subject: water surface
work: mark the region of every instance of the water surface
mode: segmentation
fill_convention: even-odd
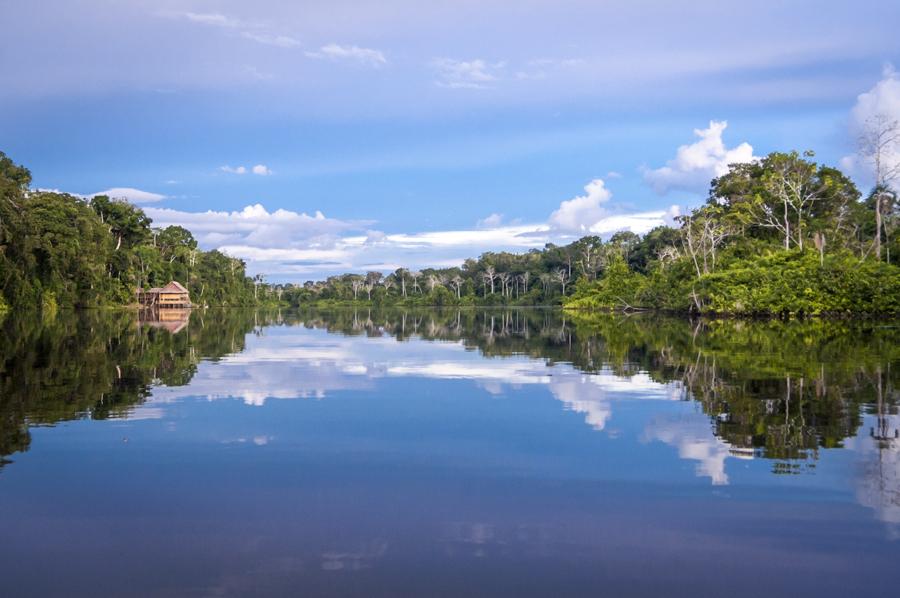
[[[900,329],[886,322],[705,322],[647,316],[578,318],[550,310],[254,312],[232,310],[166,314],[165,321],[141,322],[133,312],[67,314],[45,319],[10,315],[0,325],[0,572],[4,596],[192,596],[287,595],[391,596],[894,595],[900,558],[900,449],[897,388]]]

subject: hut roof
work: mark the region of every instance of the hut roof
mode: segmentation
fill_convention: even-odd
[[[160,292],[181,293],[188,293],[188,290],[186,288],[176,281],[170,281],[166,286],[159,290]]]

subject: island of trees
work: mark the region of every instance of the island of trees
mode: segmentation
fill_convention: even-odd
[[[29,190],[30,173],[0,153],[0,311],[4,305],[92,306],[133,303],[135,287],[160,285],[171,280],[185,281],[194,302],[203,305],[248,305],[265,301],[286,305],[561,305],[569,309],[650,310],[712,314],[793,316],[900,313],[900,245],[895,233],[900,214],[894,184],[900,169],[887,161],[889,149],[900,140],[898,124],[878,122],[863,141],[864,157],[875,166],[876,184],[864,197],[850,178],[836,168],[817,163],[812,152],[773,153],[755,162],[732,165],[727,173],[711,182],[707,202],[677,220],[677,226],[661,226],[642,236],[624,230],[606,240],[591,234],[565,246],[550,244],[523,254],[489,252],[451,268],[344,274],[302,284],[264,285],[261,276],[247,277],[244,262],[215,251],[201,252],[190,232],[176,225],[156,230],[140,208],[102,196],[86,200],[68,195]]]

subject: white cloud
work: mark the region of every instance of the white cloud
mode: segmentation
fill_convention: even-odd
[[[238,211],[226,212],[219,211],[187,212],[163,208],[146,208],[145,212],[152,218],[156,226],[180,225],[192,231],[204,247],[220,247],[227,246],[241,248],[244,254],[236,257],[258,257],[263,252],[277,248],[288,253],[278,255],[279,259],[322,259],[321,250],[334,248],[340,234],[364,229],[372,223],[368,221],[343,221],[326,217],[318,211],[313,215],[280,209],[270,212],[258,203]],[[296,253],[301,249],[308,253]],[[327,259],[333,259],[333,255],[329,254]]]
[[[105,195],[115,199],[124,199],[132,203],[149,203],[158,202],[167,198],[166,195],[159,194],[128,187],[117,187],[101,191],[96,192],[88,195],[91,197],[99,195]]]
[[[595,223],[602,219],[605,213],[601,205],[609,201],[612,196],[611,192],[606,188],[603,180],[598,178],[593,180],[584,187],[586,194],[561,203],[558,209],[551,214],[549,221],[552,226],[558,229],[569,231],[587,231]]]
[[[503,214],[497,213],[493,213],[488,216],[484,218],[477,221],[476,226],[478,228],[493,228],[497,227],[501,225],[503,221]]]
[[[668,210],[664,210],[604,216],[589,226],[587,231],[593,234],[602,236],[621,231],[629,231],[639,234],[644,234],[657,227],[672,224],[673,218],[679,214],[679,206],[673,205]]]
[[[679,206],[673,205],[667,210],[659,210],[643,212],[615,213],[605,207],[612,198],[612,193],[606,186],[602,179],[594,179],[584,187],[586,194],[560,203],[559,208],[550,215],[548,222],[553,231],[578,235],[592,234],[601,236],[625,230],[639,234],[643,234],[659,226],[671,225],[680,212]]]
[[[476,59],[469,61],[462,61],[444,58],[432,60],[431,65],[436,72],[437,76],[436,84],[441,87],[478,89],[485,88],[498,79],[499,73],[505,66],[505,62],[489,63],[481,59]]]
[[[305,53],[309,58],[353,61],[363,65],[377,67],[387,64],[387,60],[384,54],[379,50],[351,45],[348,46],[332,43],[320,47],[317,51],[309,51]]]
[[[260,32],[248,31],[244,31],[240,33],[243,38],[254,41],[261,44],[275,46],[283,48],[296,48],[303,44],[297,39],[290,36]]]
[[[727,121],[710,121],[708,129],[695,129],[694,134],[700,140],[688,145],[682,145],[677,149],[676,157],[660,168],[644,170],[644,180],[653,187],[657,193],[664,194],[673,189],[702,193],[707,189],[711,179],[727,173],[729,164],[749,162],[755,159],[752,146],[745,142],[734,148],[726,148],[721,135],[727,127]]]
[[[399,248],[417,249],[426,248],[452,248],[469,249],[473,252],[501,248],[523,248],[540,247],[550,240],[549,230],[546,225],[536,224],[529,225],[506,226],[489,229],[436,231],[413,233],[390,234],[385,237],[386,241]]]
[[[900,76],[889,64],[884,70],[882,79],[866,92],[859,95],[850,115],[850,133],[855,140],[861,136],[868,125],[877,119],[883,119],[886,123],[900,122]],[[874,181],[874,164],[870,161],[861,159],[857,154],[842,157],[841,166],[852,173],[866,177],[868,181]],[[888,146],[883,157],[886,171],[893,171],[900,175],[900,138]]]
[[[247,173],[247,169],[243,166],[233,167],[226,165],[218,167],[220,171],[233,174],[238,174],[242,175]]]
[[[258,164],[249,168],[242,165],[234,167],[228,165],[220,166],[219,170],[226,173],[233,174],[242,175],[250,173],[262,176],[267,176],[274,173],[265,165],[261,164]]]
[[[235,28],[240,25],[240,21],[219,13],[201,13],[185,12],[182,16],[186,19],[192,22],[219,27],[228,28]]]
[[[410,267],[459,265],[464,259],[485,251],[504,248],[521,250],[541,247],[552,240],[548,227],[543,224],[501,226],[474,230],[454,230],[388,234],[372,229],[374,222],[369,220],[349,221],[328,218],[318,211],[312,215],[281,209],[270,212],[259,203],[238,211],[226,212],[221,211],[189,212],[160,208],[145,208],[146,213],[153,219],[155,226],[181,225],[192,231],[204,248],[217,248],[233,256],[248,260],[253,272],[264,272],[272,276],[293,277],[303,274],[320,276],[341,272],[368,269],[393,269],[399,264]]]
[[[297,280],[303,276],[317,278],[344,272],[371,270],[387,271],[402,266],[416,269],[459,266],[467,259],[488,251],[523,251],[540,248],[549,243],[568,243],[585,234],[607,235],[624,229],[641,234],[661,225],[670,224],[678,209],[623,213],[609,212],[599,206],[612,197],[599,178],[586,186],[587,194],[562,203],[547,222],[505,223],[501,214],[492,214],[472,228],[402,233],[390,233],[373,229],[371,220],[347,221],[325,217],[319,210],[312,215],[281,209],[270,212],[259,203],[231,212],[211,211],[196,213],[159,208],[144,209],[157,226],[179,225],[192,230],[203,248],[217,248],[233,256],[247,260],[252,273],[264,272],[274,280]]]

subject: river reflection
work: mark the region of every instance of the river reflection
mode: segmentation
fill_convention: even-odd
[[[891,588],[890,569],[900,555],[900,451],[897,380],[900,329],[885,322],[794,322],[698,321],[652,316],[570,316],[554,310],[470,310],[344,310],[305,312],[194,311],[175,314],[87,313],[49,318],[6,317],[0,356],[0,532],[9,540],[0,553],[0,570],[19,594],[57,594],[69,579],[69,594],[230,595],[246,594],[436,595],[479,594],[675,595],[813,592],[825,596]],[[121,567],[100,590],[91,580],[98,553]],[[46,557],[66,546],[82,554],[55,565],[60,575],[46,576]],[[134,561],[119,552],[130,545]]]

